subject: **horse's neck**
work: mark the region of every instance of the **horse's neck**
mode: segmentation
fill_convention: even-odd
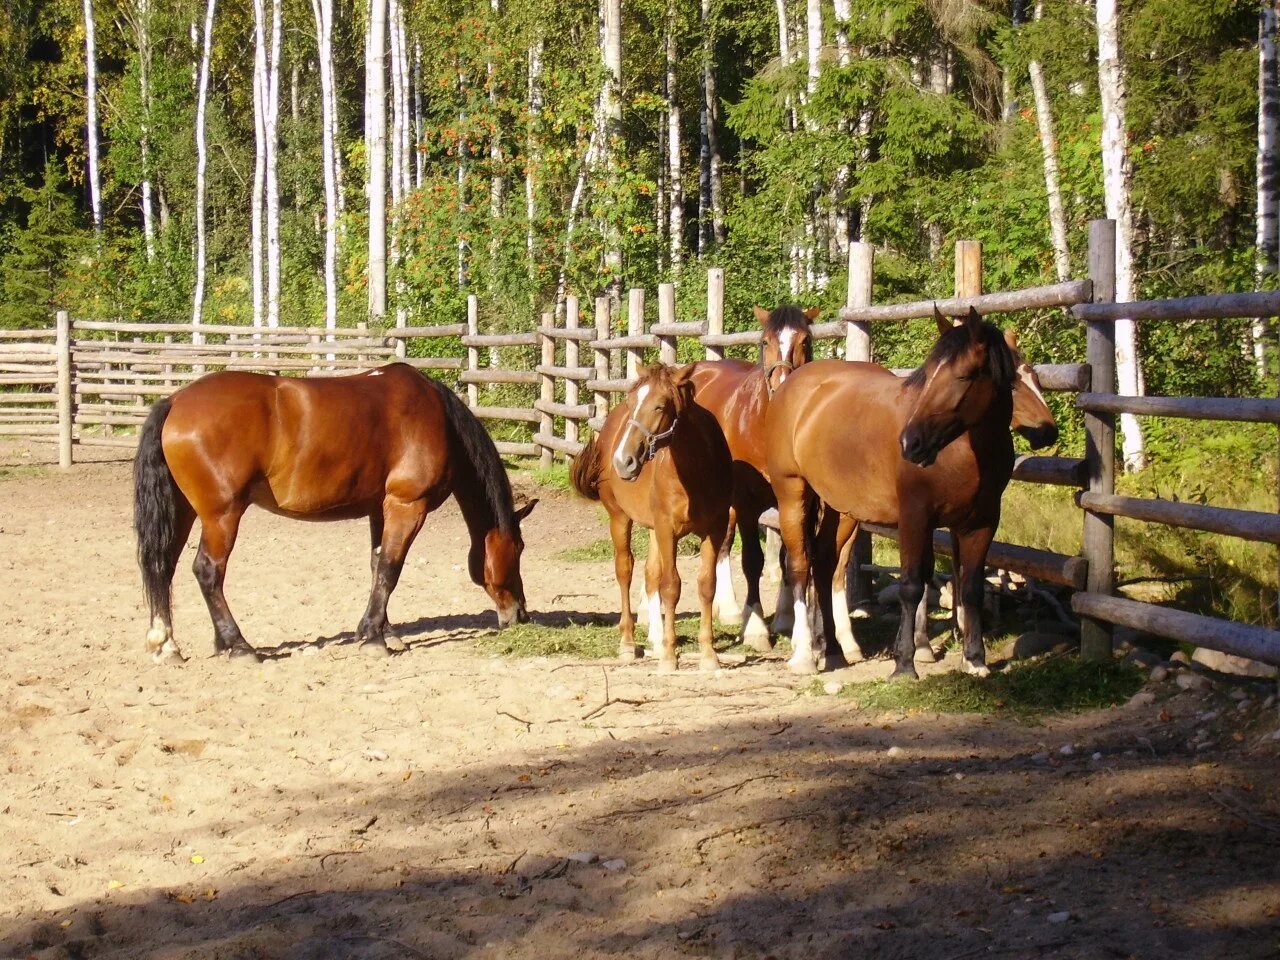
[[[453,494],[459,506],[473,542],[482,542],[485,536],[500,524],[485,494],[484,484],[477,471],[465,457],[459,457],[453,472]]]

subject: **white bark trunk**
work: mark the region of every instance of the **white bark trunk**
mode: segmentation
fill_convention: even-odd
[[[87,160],[92,220],[95,233],[100,233],[102,228],[101,193],[99,167],[97,100],[97,74],[94,15],[92,0],[84,0],[83,5],[85,28],[87,126]]]
[[[254,0],[255,30],[255,49],[253,89],[253,99],[255,130],[255,163],[251,202],[251,269],[253,326],[262,327],[264,318],[264,260],[263,219],[267,148],[266,133],[267,65],[265,13],[264,0]]]
[[[407,72],[407,55],[403,22],[403,7],[398,0],[389,0],[389,24],[392,120],[391,125],[391,184],[392,204],[390,245],[390,270],[395,282],[396,299],[395,326],[400,327],[406,326],[407,314],[403,304],[404,282],[401,266],[403,253],[402,222],[403,203],[409,189],[408,129],[410,124],[408,109]]]
[[[665,56],[666,60],[665,81],[667,104],[667,129],[666,136],[668,176],[666,185],[668,192],[667,196],[669,257],[672,270],[678,273],[682,264],[684,229],[683,215],[681,118],[677,87],[677,76],[676,5],[674,0],[668,0],[666,16]]]
[[[312,0],[313,15],[316,20],[322,115],[322,161],[325,192],[325,249],[324,272],[325,296],[325,328],[336,329],[337,303],[336,255],[337,249],[337,203],[334,126],[332,113],[333,99],[333,69],[332,48],[333,0]]]
[[[1102,152],[1106,213],[1117,225],[1116,250],[1116,298],[1118,302],[1133,301],[1135,290],[1133,264],[1133,221],[1130,195],[1131,173],[1127,141],[1125,78],[1120,54],[1117,0],[1097,0],[1096,7],[1099,59],[1098,63],[1102,116]],[[1139,395],[1139,381],[1135,328],[1132,320],[1122,319],[1115,322],[1116,368],[1119,393],[1123,395]],[[1124,463],[1127,470],[1141,470],[1145,464],[1143,439],[1138,421],[1132,414],[1122,414],[1120,420]]]
[[[135,13],[136,17],[135,30],[139,61],[139,84],[140,104],[142,112],[139,143],[142,179],[140,185],[140,207],[143,224],[145,256],[149,263],[155,257],[155,233],[150,160],[151,99],[150,78],[151,59],[150,12],[149,0],[137,0]]]
[[[526,204],[526,248],[528,272],[531,279],[536,275],[537,174],[541,158],[539,126],[543,103],[541,83],[543,46],[543,41],[540,37],[528,50],[527,101],[529,119],[526,141],[525,198]]]
[[[371,324],[382,325],[385,316],[387,301],[386,276],[386,190],[387,180],[386,157],[386,67],[385,63],[387,0],[371,0],[365,64],[366,78],[367,177],[366,192],[368,203],[368,309]]]
[[[467,115],[464,105],[458,112],[458,136],[455,142],[456,174],[456,185],[459,211],[465,211],[467,204],[467,168],[464,139],[461,132],[467,126]],[[458,287],[466,286],[468,279],[467,241],[463,232],[459,230],[456,243],[457,249],[457,270],[456,279]],[[467,92],[467,75],[461,71],[458,75],[460,102],[465,105]]]
[[[272,0],[271,42],[267,78],[267,106],[265,122],[266,152],[266,207],[265,211],[267,242],[267,327],[279,327],[281,256],[278,153],[279,149],[280,84],[281,77],[280,62],[282,25],[281,0]]]
[[[577,216],[584,194],[588,174],[598,164],[598,156],[602,149],[601,144],[605,136],[602,107],[598,100],[595,110],[596,123],[589,138],[586,152],[577,177],[570,201],[566,224],[563,251],[563,259],[559,275],[555,300],[557,319],[561,315],[567,288],[567,271],[572,249],[572,238],[576,228]]]
[[[1070,278],[1070,263],[1065,212],[1060,188],[1057,146],[1050,103],[1042,65],[1035,59],[1028,64],[1036,110],[1039,136],[1042,148],[1044,173],[1048,203],[1051,235],[1057,279],[1062,283]],[[1035,9],[1035,19],[1039,20],[1042,13],[1043,2],[1038,2]]]
[[[850,211],[845,199],[852,175],[850,164],[841,164],[837,172],[833,191],[834,209],[833,223],[836,257],[842,263],[847,256],[851,232]],[[837,55],[840,68],[847,69],[851,64],[851,48],[848,35],[848,29],[851,16],[851,0],[834,0],[833,10],[835,21]],[[849,118],[843,116],[838,123],[840,131],[847,135],[851,126]]]
[[[491,229],[490,255],[491,263],[496,262],[498,238],[497,224],[503,213],[505,190],[505,183],[503,167],[504,157],[499,108],[499,94],[495,64],[490,60],[486,65],[488,84],[488,101],[492,126],[489,147],[489,157],[491,168],[490,193],[490,207]],[[500,0],[490,0],[490,7],[496,32],[501,11]]]
[[[202,323],[206,263],[205,186],[207,163],[207,147],[205,133],[205,119],[211,55],[211,38],[214,21],[216,0],[208,0],[204,25],[198,87],[195,134],[197,158],[196,189],[196,276],[193,300],[192,324],[198,326]],[[203,334],[193,331],[193,344],[203,344]]]
[[[712,16],[710,0],[702,0],[701,7],[703,34],[703,88],[708,156],[708,171],[711,214],[711,233],[716,245],[723,244],[725,237],[721,163],[718,134],[719,120],[719,111],[715,65],[715,26]]]
[[[605,72],[601,92],[601,106],[605,126],[602,144],[605,154],[608,179],[611,190],[616,190],[618,183],[618,170],[617,153],[621,132],[622,43],[621,15],[622,0],[603,0],[604,41],[603,62]],[[605,267],[609,277],[610,294],[615,304],[619,304],[622,284],[622,263],[620,230],[616,218],[610,214],[606,227]]]
[[[423,132],[423,121],[421,87],[421,43],[415,40],[414,49],[413,72],[413,98],[414,120],[412,147],[414,159],[414,186],[420,189],[424,178],[425,166],[425,157],[421,148]]]
[[[1277,14],[1274,0],[1262,0],[1259,15],[1259,61],[1258,92],[1259,102],[1256,167],[1257,200],[1256,223],[1256,287],[1260,290],[1269,287],[1277,270],[1277,257],[1280,244],[1280,222],[1277,217],[1277,202],[1280,191],[1280,170],[1277,166],[1277,126],[1280,121],[1280,92],[1277,87],[1276,35]],[[1268,318],[1256,318],[1252,326],[1252,348],[1259,379],[1265,379]]]

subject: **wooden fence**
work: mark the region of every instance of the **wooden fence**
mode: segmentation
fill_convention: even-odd
[[[580,452],[586,429],[598,429],[616,396],[625,391],[643,361],[725,357],[727,352],[755,356],[760,331],[725,332],[723,271],[708,272],[706,312],[703,320],[677,322],[673,285],[658,287],[656,321],[646,326],[646,291],[630,289],[624,316],[615,318],[608,297],[596,298],[588,321],[576,296],[567,298],[562,327],[547,312],[533,331],[481,334],[477,300],[469,297],[466,324],[384,329],[273,328],[73,321],[61,313],[51,330],[0,331],[0,435],[25,435],[57,442],[59,464],[70,467],[75,444],[134,447],[136,439],[119,431],[142,424],[150,402],[215,368],[316,375],[341,375],[398,359],[457,382],[473,412],[490,423],[502,454],[538,457],[542,466]],[[1044,390],[1073,393],[1084,415],[1087,441],[1079,456],[1022,456],[1015,465],[1015,480],[1073,487],[1082,512],[1081,549],[1072,555],[996,541],[990,549],[989,564],[1073,590],[1073,608],[1082,618],[1082,653],[1097,659],[1111,654],[1113,623],[1280,664],[1280,632],[1115,597],[1113,522],[1116,516],[1280,544],[1280,515],[1115,495],[1115,414],[1280,423],[1280,399],[1125,397],[1115,393],[1114,320],[1209,319],[1280,315],[1280,293],[1239,294],[1114,304],[1114,223],[1102,219],[1091,224],[1088,279],[983,295],[981,249],[975,241],[957,242],[953,299],[873,306],[873,247],[851,243],[846,304],[837,320],[815,325],[813,335],[819,352],[870,361],[875,325],[931,317],[935,307],[948,316],[962,316],[972,305],[985,315],[1064,307],[1087,327],[1087,362],[1036,366]],[[870,559],[870,533],[894,538],[894,528],[872,526],[857,543],[856,572]],[[935,552],[950,556],[950,538],[938,535]],[[855,599],[867,585],[853,583]]]

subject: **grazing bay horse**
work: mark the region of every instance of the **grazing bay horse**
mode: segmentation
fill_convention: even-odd
[[[355,635],[373,653],[406,649],[388,626],[387,606],[407,553],[426,516],[453,494],[470,532],[469,574],[496,603],[499,627],[527,619],[519,561],[523,547],[519,524],[537,501],[515,510],[507,477],[494,444],[476,418],[448,387],[426,378],[407,364],[393,364],[359,375],[328,378],[292,378],[228,371],[205,376],[155,404],[142,430],[134,465],[135,511],[138,557],[152,620],[146,643],[156,660],[182,655],[172,635],[171,578],[196,517],[203,528],[193,569],[213,619],[215,651],[254,657],[222,594],[226,567],[243,513],[252,504],[287,517],[312,520],[369,519],[373,582],[369,603]]]
[[[762,329],[762,365],[735,359],[695,362],[692,377],[698,404],[716,417],[733,458],[733,503],[729,531],[717,563],[715,605],[719,619],[728,624],[742,623],[742,638],[750,648],[763,652],[770,649],[770,628],[764,623],[759,586],[765,560],[759,538],[759,515],[776,504],[765,472],[764,421],[770,398],[792,372],[813,358],[810,325],[819,311],[784,305],[769,313],[757,306],[753,309]],[[735,525],[741,532],[743,570],[747,585],[746,605],[738,609],[731,579],[730,556]],[[790,617],[791,600],[784,587],[777,609],[784,621]],[[775,629],[783,628],[783,623],[775,622]]]
[[[938,525],[951,528],[957,566],[957,623],[963,634],[966,670],[987,675],[982,637],[981,605],[986,554],[999,521],[1001,497],[1011,477],[1014,459],[1010,430],[1015,372],[1013,355],[1000,330],[971,310],[964,323],[954,327],[939,317],[941,335],[922,367],[902,381],[884,367],[863,362],[817,361],[796,372],[772,400],[766,419],[767,465],[778,502],[780,529],[788,554],[788,575],[795,599],[792,670],[812,674],[818,667],[804,596],[810,573],[811,523],[819,501],[827,506],[816,541],[833,538],[833,554],[845,559],[860,522],[896,525],[899,533],[901,619],[894,676],[914,676],[914,619],[933,567],[932,533]],[[819,571],[815,581],[829,624],[833,570]]]
[[[645,572],[651,650],[658,659],[659,673],[677,669],[675,612],[682,588],[676,564],[676,546],[681,538],[692,533],[701,539],[701,565],[698,581],[701,614],[699,636],[702,669],[715,670],[719,665],[713,645],[712,606],[716,579],[716,562],[727,535],[733,478],[731,454],[715,418],[695,400],[692,380],[693,365],[676,368],[658,364],[642,370],[622,403],[612,410],[598,433],[575,459],[570,473],[573,486],[582,496],[601,502],[608,512],[621,602],[619,656],[626,661],[637,657],[630,594],[633,566],[631,535],[634,522],[652,530]],[[662,635],[661,652],[658,645],[659,629]]]

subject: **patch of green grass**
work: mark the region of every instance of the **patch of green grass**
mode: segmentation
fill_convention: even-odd
[[[874,710],[929,711],[941,713],[978,713],[1030,719],[1047,713],[1080,711],[1108,707],[1125,701],[1141,688],[1144,677],[1134,665],[1121,662],[1090,663],[1070,656],[1016,664],[986,679],[959,672],[932,675],[919,681],[876,681],[844,686],[838,695],[854,702],[859,709]],[[815,682],[812,692],[822,692],[822,683]]]
[[[536,467],[530,470],[530,476],[539,486],[562,492],[568,492],[571,488],[569,476],[569,463],[561,461],[556,461],[548,468]]]
[[[477,648],[481,653],[516,658],[542,656],[587,659],[606,659],[617,657],[620,638],[616,614],[557,625],[533,623],[519,624],[495,634],[483,636],[477,642]],[[677,643],[681,650],[696,648],[699,619],[696,614],[685,614],[676,618]],[[746,653],[748,648],[739,643],[735,630],[716,623],[713,643],[719,653]],[[647,631],[641,618],[635,633],[637,643],[647,643]],[[781,637],[777,652],[781,655],[789,654],[789,642]]]
[[[49,468],[39,465],[16,465],[0,467],[0,481],[8,480],[43,476],[49,474]]]
[[[608,537],[560,551],[556,558],[564,562],[585,563],[611,561],[614,555],[612,541]],[[636,561],[644,561],[648,555],[648,530],[635,526],[632,532],[632,552]],[[682,539],[677,545],[677,555],[685,557],[696,556],[700,553],[700,541],[695,537],[690,536]]]

